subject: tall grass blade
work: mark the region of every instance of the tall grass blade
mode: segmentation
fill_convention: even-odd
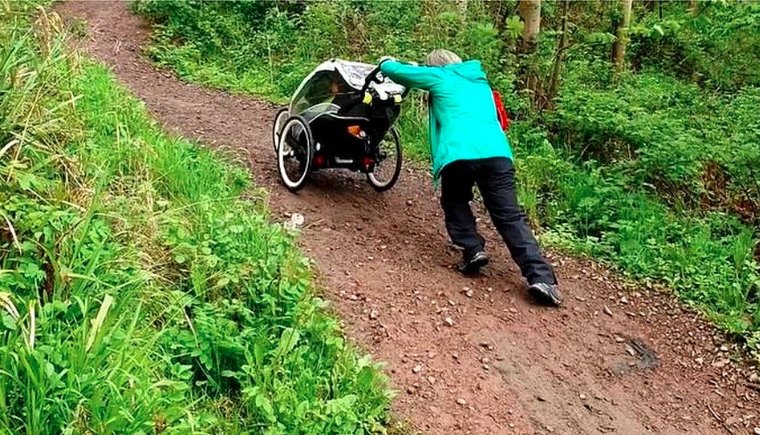
[[[37,301],[31,300],[28,307],[29,313],[29,319],[28,344],[30,349],[34,349],[36,333],[36,314],[35,310],[36,302]]]
[[[93,319],[92,324],[92,328],[90,331],[85,349],[88,353],[93,345],[99,333],[101,328],[104,323],[109,310],[114,300],[112,296],[105,294],[103,301],[95,319]]]

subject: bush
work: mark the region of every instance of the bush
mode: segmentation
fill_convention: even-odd
[[[756,2],[700,2],[698,14],[693,15],[677,1],[665,7],[663,20],[656,14],[645,15],[633,31],[631,49],[632,63],[639,68],[655,68],[685,80],[699,83],[711,88],[735,91],[746,86],[760,86],[760,59],[755,55],[760,49],[760,5]]]
[[[598,88],[581,84],[580,80],[570,80],[559,97],[556,112],[549,115],[551,128],[575,154],[604,162],[611,170],[628,174],[634,186],[647,186],[672,205],[682,207],[715,209],[733,212],[751,223],[760,221],[759,209],[760,187],[756,182],[760,177],[757,161],[760,122],[750,114],[760,101],[758,88],[747,88],[732,96],[706,94],[694,85],[684,84],[661,74],[648,73],[626,76],[614,89]]]
[[[342,339],[337,321],[325,314],[325,304],[316,294],[307,260],[297,250],[291,234],[268,221],[263,202],[243,200],[252,193],[247,171],[222,156],[180,138],[167,136],[147,115],[141,104],[118,86],[106,68],[68,53],[57,17],[33,13],[27,3],[0,4],[0,173],[5,181],[0,189],[0,352],[0,430],[9,433],[184,433],[216,430],[226,433],[364,433],[382,430],[388,414],[389,395],[385,379],[369,359],[361,356]]]
[[[757,245],[752,229],[744,225],[735,217],[719,212],[709,213],[702,217],[675,213],[661,203],[645,194],[630,188],[631,180],[618,172],[591,162],[579,167],[570,163],[571,156],[553,148],[541,133],[517,123],[512,137],[519,148],[528,148],[517,159],[520,182],[520,199],[534,223],[545,225],[549,230],[543,237],[554,244],[569,250],[588,254],[614,265],[632,277],[667,283],[681,297],[708,312],[719,324],[733,332],[747,334],[760,330],[760,309],[758,302],[760,275],[753,253]]]

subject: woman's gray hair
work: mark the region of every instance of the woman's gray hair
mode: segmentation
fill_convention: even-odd
[[[444,49],[436,49],[428,54],[426,60],[426,64],[432,66],[441,66],[445,65],[452,64],[462,63],[462,59],[456,54],[451,51]]]

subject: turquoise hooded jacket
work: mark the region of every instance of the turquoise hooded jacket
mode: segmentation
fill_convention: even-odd
[[[417,66],[386,59],[380,65],[382,73],[396,82],[407,87],[417,88],[430,92],[429,131],[434,182],[438,180],[440,172],[446,165],[455,161],[499,157],[513,158],[510,143],[499,123],[492,91],[480,62],[475,60],[441,66]]]

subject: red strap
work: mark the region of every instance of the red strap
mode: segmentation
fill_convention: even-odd
[[[507,131],[510,125],[510,121],[507,113],[502,101],[501,96],[499,92],[493,89],[493,96],[499,122],[501,126],[502,130]]]

